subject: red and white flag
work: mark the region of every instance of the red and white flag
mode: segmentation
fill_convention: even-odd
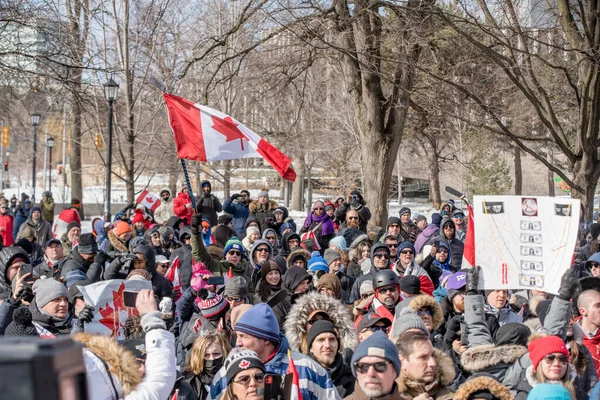
[[[202,162],[248,158],[264,158],[285,180],[294,181],[297,173],[291,168],[291,161],[287,156],[247,127],[229,116],[211,108],[197,104],[183,98],[169,94],[163,94],[167,107],[171,126],[174,133],[178,157]]]
[[[463,257],[461,268],[472,268],[476,265],[475,256],[475,252],[474,215],[472,207],[467,203],[468,213],[468,220],[467,229],[464,246]]]
[[[291,351],[288,349],[288,367],[285,375],[292,374],[292,384],[291,391],[289,399],[292,400],[302,400],[302,397],[299,385],[299,376],[291,355]]]
[[[175,296],[174,301],[177,301],[180,296],[181,298],[181,285],[180,281],[179,260],[176,256],[169,268],[165,274],[165,278],[166,278],[172,283],[173,287],[174,294],[177,293]]]
[[[143,190],[138,197],[136,201],[138,203],[143,205],[154,212],[159,206],[160,204],[160,198],[154,194],[146,190]]]

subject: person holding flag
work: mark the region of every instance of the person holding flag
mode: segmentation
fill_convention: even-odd
[[[271,308],[266,304],[261,303],[252,307],[242,315],[234,327],[237,339],[237,347],[253,351],[257,354],[259,360],[264,363],[266,373],[271,374],[285,375],[291,373],[293,383],[294,381],[300,390],[292,394],[291,399],[315,400],[320,399],[341,399],[336,389],[324,368],[308,356],[290,350],[288,342],[284,335],[280,333],[278,322]],[[230,375],[225,364],[213,379],[208,400],[225,399],[228,397],[221,397],[227,388]]]

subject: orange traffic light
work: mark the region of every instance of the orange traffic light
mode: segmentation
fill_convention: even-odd
[[[4,147],[8,147],[10,143],[9,138],[9,134],[10,130],[9,126],[3,126],[2,129],[2,146]]]
[[[103,146],[103,140],[102,135],[98,134],[97,134],[95,138],[95,144],[98,149],[101,149]]]

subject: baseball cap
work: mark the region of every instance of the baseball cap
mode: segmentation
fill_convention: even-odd
[[[383,322],[385,327],[390,327],[392,324],[390,320],[386,317],[382,317],[375,313],[369,313],[364,315],[361,320],[357,327],[357,331],[360,332],[365,329],[375,325],[379,321]]]

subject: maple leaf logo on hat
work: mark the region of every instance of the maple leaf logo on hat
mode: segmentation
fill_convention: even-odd
[[[239,365],[239,368],[244,369],[248,368],[250,366],[250,362],[249,361],[244,359],[244,360],[241,361]]]

